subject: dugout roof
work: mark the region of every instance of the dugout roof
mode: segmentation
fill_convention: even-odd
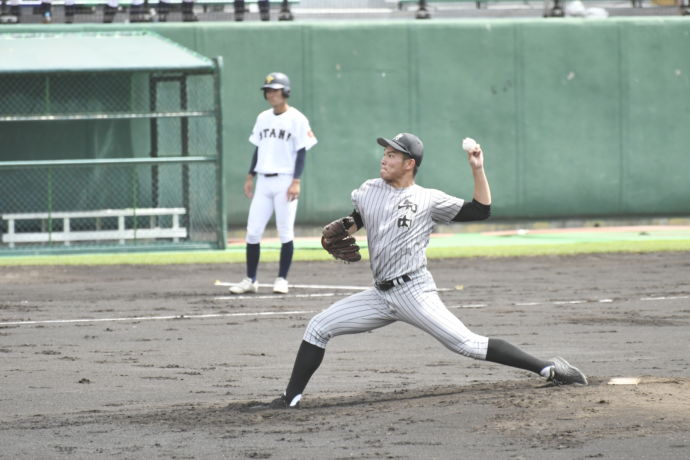
[[[212,72],[214,68],[212,60],[161,36],[150,32],[85,33],[0,34],[0,73],[22,73],[89,72],[140,71],[167,71]]]

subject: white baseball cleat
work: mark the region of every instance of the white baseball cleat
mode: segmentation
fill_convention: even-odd
[[[250,278],[246,277],[239,283],[229,288],[229,291],[234,294],[255,293],[258,291],[258,285],[259,285],[258,281],[252,281]]]
[[[564,359],[560,357],[555,357],[550,361],[554,364],[550,369],[550,374],[547,380],[552,382],[556,385],[579,384],[584,385],[588,384],[586,376],[578,369],[570,364]]]
[[[283,294],[287,294],[289,290],[288,287],[288,282],[285,278],[279,277],[274,281],[273,292],[276,293]]]

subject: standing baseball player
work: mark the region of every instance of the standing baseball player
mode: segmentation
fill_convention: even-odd
[[[266,226],[274,212],[281,245],[278,276],[274,283],[273,292],[284,294],[288,293],[288,283],[287,278],[293,255],[294,224],[301,187],[300,178],[304,169],[306,152],[317,143],[307,118],[297,109],[288,105],[287,101],[291,91],[289,78],[282,72],[269,73],[261,87],[264,97],[271,107],[258,115],[249,140],[255,147],[250,166],[244,185],[244,192],[247,197],[252,199],[248,217],[246,240],[246,277],[240,282],[229,289],[233,294],[254,293],[258,291],[257,270],[260,257],[260,242]],[[257,183],[254,188],[254,177]]]
[[[307,383],[322,361],[328,341],[339,335],[366,332],[401,320],[427,332],[452,351],[471,358],[490,361],[531,371],[556,384],[588,384],[585,375],[560,357],[544,360],[532,356],[503,340],[485,337],[472,332],[445,307],[438,294],[434,280],[427,269],[425,252],[433,226],[440,224],[487,219],[490,215],[491,193],[484,169],[484,156],[480,145],[469,139],[464,143],[474,180],[473,200],[468,202],[434,189],[428,189],[415,184],[415,175],[423,160],[423,143],[416,135],[403,132],[391,139],[378,138],[377,142],[385,148],[380,165],[380,178],[369,180],[352,192],[353,213],[324,227],[322,241],[324,248],[337,258],[356,262],[360,256],[352,234],[362,228],[366,228],[371,268],[374,279],[374,287],[340,300],[311,319],[304,334],[285,393],[267,405],[273,408],[293,408],[298,406]]]

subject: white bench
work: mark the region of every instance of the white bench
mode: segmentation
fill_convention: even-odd
[[[85,211],[26,213],[20,213],[2,214],[1,219],[7,221],[7,233],[2,235],[2,243],[8,243],[10,248],[14,248],[16,243],[62,242],[68,247],[72,241],[81,241],[118,240],[120,244],[124,244],[125,240],[156,239],[160,238],[171,239],[175,242],[187,237],[187,229],[180,226],[180,216],[186,214],[186,208],[128,208],[126,209],[112,209]],[[63,220],[62,231],[16,232],[16,222],[22,220],[42,220],[41,228],[45,228],[44,221],[49,220]],[[71,229],[71,219],[96,219],[95,230],[80,231]],[[125,220],[128,217],[140,217],[150,216],[148,228],[127,228]],[[172,216],[172,227],[161,227],[157,225],[157,216]],[[117,228],[100,229],[104,218],[117,218]]]

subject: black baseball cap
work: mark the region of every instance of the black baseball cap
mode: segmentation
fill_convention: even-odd
[[[421,139],[415,135],[410,133],[400,133],[391,139],[381,137],[376,140],[378,144],[384,147],[389,146],[396,150],[409,156],[415,160],[417,168],[420,166],[423,158],[423,152],[424,148]]]

